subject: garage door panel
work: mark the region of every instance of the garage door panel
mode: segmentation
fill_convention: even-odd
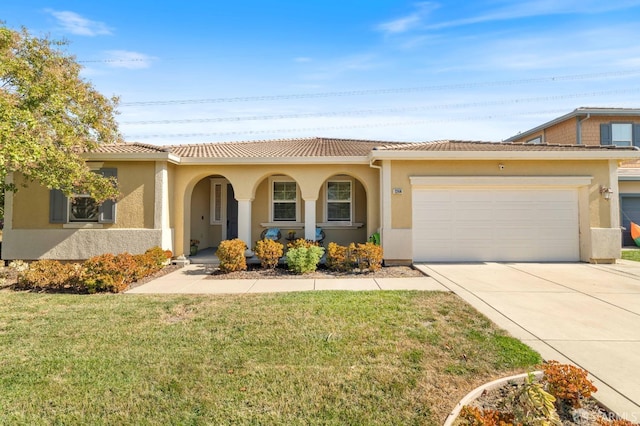
[[[546,260],[565,261],[579,260],[578,214],[577,190],[519,190],[502,188],[493,190],[484,189],[452,189],[442,190],[414,189],[413,194],[414,237],[413,241],[414,261],[542,261]]]

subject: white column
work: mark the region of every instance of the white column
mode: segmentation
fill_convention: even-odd
[[[609,160],[609,185],[613,192],[611,197],[609,201],[610,205],[610,228],[620,228],[621,224],[620,222],[619,209],[620,208],[619,201],[618,169],[617,160]]]
[[[316,199],[305,199],[305,239],[316,241]]]
[[[246,243],[246,244],[250,251],[252,246],[251,231],[251,215],[252,199],[238,199],[238,238]]]
[[[170,228],[169,215],[169,194],[168,173],[167,162],[159,161],[155,163],[155,187],[154,218],[154,229],[161,230],[162,249],[174,249],[172,232]]]

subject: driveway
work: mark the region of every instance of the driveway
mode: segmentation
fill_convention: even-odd
[[[486,263],[464,264],[425,264],[416,266],[471,304],[501,327],[536,350],[547,360],[555,359],[561,362],[571,362],[589,371],[598,390],[596,395],[601,402],[620,415],[633,421],[640,421],[640,262],[620,261],[614,265],[595,265],[580,263]]]

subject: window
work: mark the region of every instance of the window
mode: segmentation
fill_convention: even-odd
[[[116,217],[116,202],[112,200],[106,200],[101,205],[88,195],[84,194],[75,194],[70,197],[66,197],[63,192],[57,189],[51,189],[50,195],[49,222],[54,223],[66,224],[73,223],[77,224],[108,223],[115,223]],[[117,178],[117,170],[105,168],[95,171],[106,177]]]
[[[293,181],[281,180],[272,180],[272,185],[271,200],[272,206],[271,211],[272,221],[298,221],[298,215],[299,209],[297,184]]]
[[[618,146],[632,146],[632,123],[612,123],[611,126],[612,144]]]
[[[532,144],[541,144],[542,142],[542,137],[540,136],[537,137],[529,140],[525,143]]]
[[[335,180],[333,181],[328,181],[326,188],[326,196],[327,222],[352,222],[352,181],[348,180]]]
[[[68,216],[69,222],[99,222],[99,206],[93,198],[88,195],[82,194],[77,194],[70,198],[68,203],[69,209]]]
[[[223,201],[226,196],[226,180],[218,178],[213,178],[215,179],[211,179],[210,200],[210,225],[221,224],[224,219],[223,210],[225,202]]]

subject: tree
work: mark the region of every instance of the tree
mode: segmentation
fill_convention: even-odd
[[[115,182],[94,173],[87,167],[81,155],[103,143],[121,142],[114,115],[118,98],[106,98],[96,91],[91,84],[80,77],[80,66],[73,57],[62,50],[66,42],[34,37],[24,28],[20,31],[10,29],[0,24],[0,190],[16,191],[16,184],[6,185],[5,178],[9,172],[20,172],[26,183],[37,182],[49,188],[59,189],[67,195],[74,193],[87,193],[99,202],[117,197]]]

